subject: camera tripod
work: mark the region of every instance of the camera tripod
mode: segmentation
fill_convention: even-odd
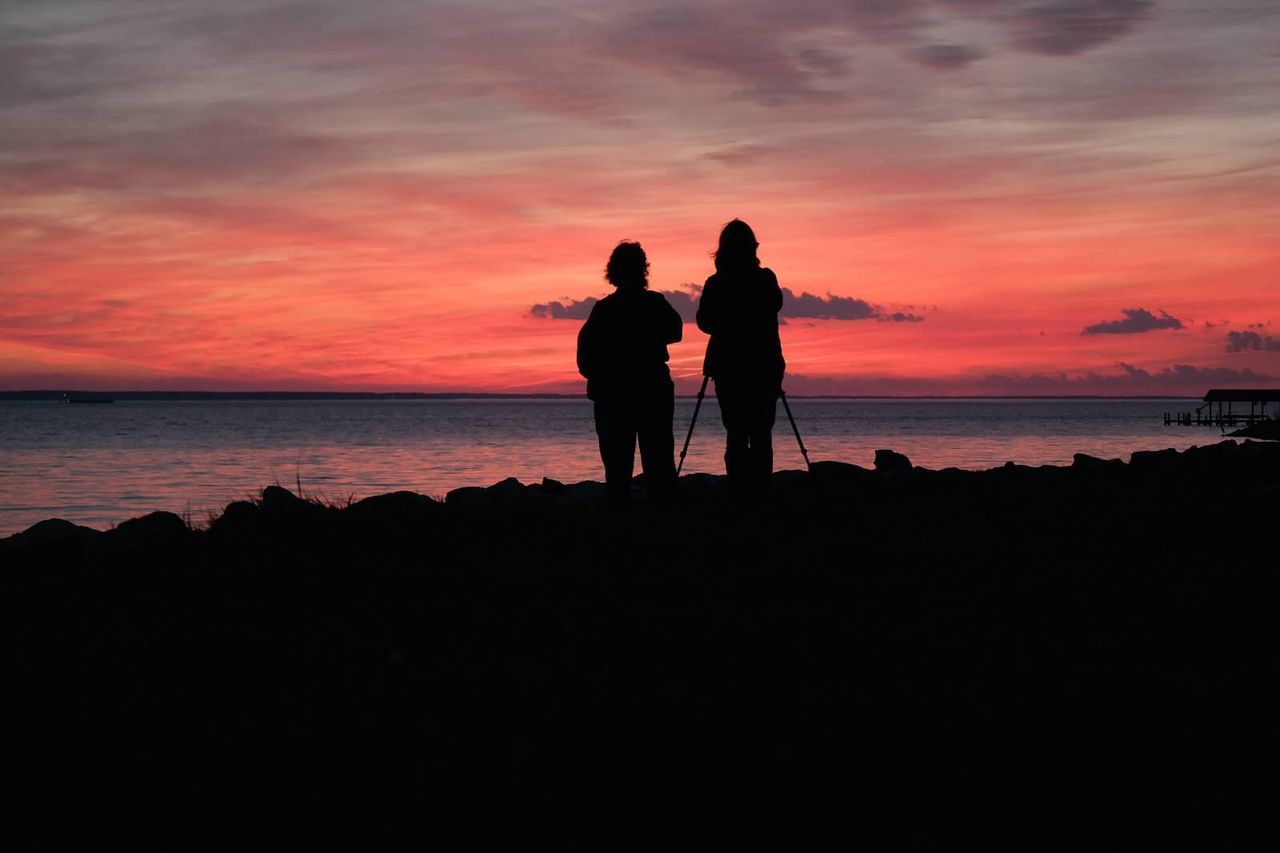
[[[690,442],[710,377],[705,374],[697,397],[694,410],[683,447],[680,453],[676,476],[679,476],[686,458]],[[779,395],[801,452],[805,460],[807,470],[811,470],[811,464],[807,450],[799,433],[797,425],[789,405],[784,391],[779,388]]]

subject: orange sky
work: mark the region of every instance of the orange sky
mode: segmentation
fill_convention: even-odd
[[[652,288],[683,293],[706,278],[718,226],[739,216],[756,228],[764,261],[794,295],[782,333],[791,393],[918,394],[1040,393],[1201,394],[1206,387],[1280,383],[1280,240],[1280,8],[1232,0],[918,0],[911,2],[514,3],[178,2],[6,2],[0,25],[0,388],[582,391],[574,366],[575,303],[608,292],[601,267],[618,239],[639,239],[650,253]],[[683,392],[695,389],[705,340],[690,323],[671,360]],[[532,309],[555,301],[572,317],[550,320]]]

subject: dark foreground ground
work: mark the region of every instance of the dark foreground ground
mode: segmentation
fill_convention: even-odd
[[[403,492],[336,509],[310,504],[275,486],[194,532],[170,514],[155,514],[100,533],[50,521],[0,543],[3,697],[0,767],[7,849],[100,849],[124,839],[135,849],[235,849],[251,838],[281,847],[316,845],[483,847],[553,838],[561,849],[672,849],[765,839],[812,847],[953,845],[963,835],[1004,840],[1034,849],[1066,840],[1229,840],[1271,812],[1275,792],[1277,510],[1280,506],[1280,445],[1229,442],[1184,453],[1138,453],[1129,464],[1079,458],[1073,467],[927,472],[886,456],[879,472],[836,463],[776,475],[772,502],[736,503],[717,477],[686,477],[675,505],[609,512],[593,484],[459,490],[442,503]]]

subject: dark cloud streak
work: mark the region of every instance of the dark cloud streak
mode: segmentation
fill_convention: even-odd
[[[922,322],[924,317],[911,313],[900,311],[888,311],[865,300],[829,294],[823,297],[804,292],[797,294],[788,288],[782,288],[784,302],[780,318],[826,320],[874,320],[882,322]],[[567,298],[532,305],[528,315],[538,319],[563,320],[585,320],[597,300],[594,296],[578,300]],[[701,287],[690,284],[684,290],[660,291],[678,312],[686,323],[694,323]]]
[[[1236,353],[1258,351],[1272,352],[1280,351],[1280,339],[1270,336],[1264,336],[1252,331],[1229,331],[1226,336],[1227,340],[1225,351],[1229,353]]]
[[[939,70],[949,71],[963,68],[982,58],[986,54],[981,50],[968,45],[950,44],[928,44],[908,51],[907,55],[923,66]]]
[[[1162,329],[1184,329],[1184,324],[1164,311],[1157,316],[1144,308],[1125,308],[1122,313],[1126,316],[1119,320],[1103,321],[1087,326],[1082,331],[1081,335],[1114,334],[1137,334]]]
[[[1011,17],[1014,44],[1028,52],[1049,56],[1074,56],[1122,37],[1150,18],[1154,4],[1149,0],[1051,0],[1025,6]]]

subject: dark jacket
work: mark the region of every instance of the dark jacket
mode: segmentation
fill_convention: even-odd
[[[579,371],[588,381],[587,392],[590,399],[598,401],[624,396],[645,396],[672,393],[670,375],[666,362],[670,359],[666,344],[680,341],[683,333],[683,320],[662,294],[645,289],[619,290],[596,303],[578,335],[577,362]]]
[[[780,385],[785,368],[778,328],[778,315],[784,299],[775,274],[769,268],[754,268],[740,273],[718,272],[706,279],[696,317],[698,328],[710,335],[702,372],[717,380],[717,387],[723,382]]]

